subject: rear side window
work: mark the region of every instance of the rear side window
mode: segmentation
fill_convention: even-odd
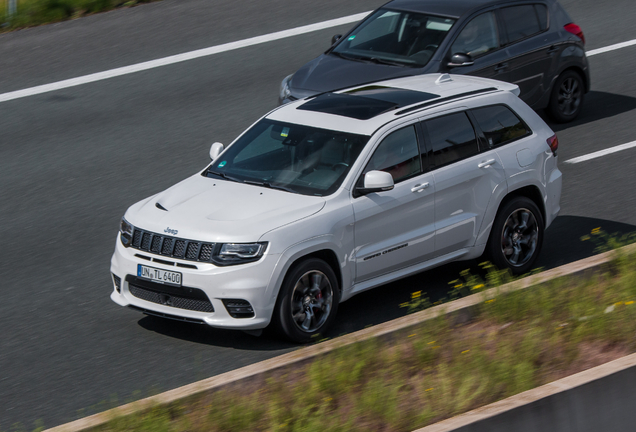
[[[518,6],[502,8],[500,12],[506,29],[507,43],[512,43],[525,38],[534,34],[539,33],[542,29],[537,13],[537,9],[535,9],[535,5],[522,5]]]
[[[383,140],[376,150],[363,173],[373,170],[377,170],[387,172],[391,174],[395,183],[413,176],[421,172],[420,154],[415,129],[412,125],[391,133]]]
[[[479,150],[473,126],[465,113],[461,112],[425,121],[424,124],[427,131],[429,140],[427,160],[432,168],[438,168],[472,156],[478,154]]]
[[[496,105],[470,110],[485,136],[487,143],[487,149],[492,149],[500,146],[530,134],[532,133],[527,127],[508,107],[501,105]]]

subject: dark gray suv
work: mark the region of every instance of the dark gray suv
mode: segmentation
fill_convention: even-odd
[[[323,92],[391,78],[435,72],[444,72],[479,76],[515,83],[521,88],[520,98],[536,110],[545,108],[551,117],[558,122],[572,121],[580,112],[585,94],[590,88],[589,68],[584,48],[585,39],[581,28],[573,22],[561,5],[556,0],[394,0],[376,10],[344,36],[334,35],[331,47],[323,54],[303,66],[295,73],[285,78],[281,84],[279,102],[284,103]]]

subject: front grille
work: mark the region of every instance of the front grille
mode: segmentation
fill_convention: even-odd
[[[135,228],[133,234],[131,247],[140,250],[160,255],[192,261],[203,262],[211,262],[215,245],[214,243],[203,243],[199,241],[180,239],[155,233],[137,228]]]
[[[133,276],[128,275],[126,279],[128,282],[128,287],[131,294],[136,297],[143,300],[154,303],[181,309],[210,313],[214,312],[214,309],[206,294],[201,290],[195,288],[181,287],[173,287],[141,280]]]

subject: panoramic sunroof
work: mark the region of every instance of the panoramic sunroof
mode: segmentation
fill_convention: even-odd
[[[328,93],[320,95],[301,105],[297,109],[338,115],[363,120],[367,120],[385,112],[439,97],[439,95],[423,92],[378,86],[369,86],[350,91],[342,94]]]

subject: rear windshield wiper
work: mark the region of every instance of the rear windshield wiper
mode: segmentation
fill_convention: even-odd
[[[262,186],[273,189],[281,190],[293,193],[297,193],[295,191],[289,188],[283,186],[277,185],[267,182],[266,182],[247,180],[242,181],[247,184],[257,185],[258,186]]]
[[[207,176],[205,177],[210,177],[210,174],[220,177],[227,180],[236,182],[240,182],[240,180],[227,175],[228,174],[213,171],[211,170],[206,170],[205,175]]]

